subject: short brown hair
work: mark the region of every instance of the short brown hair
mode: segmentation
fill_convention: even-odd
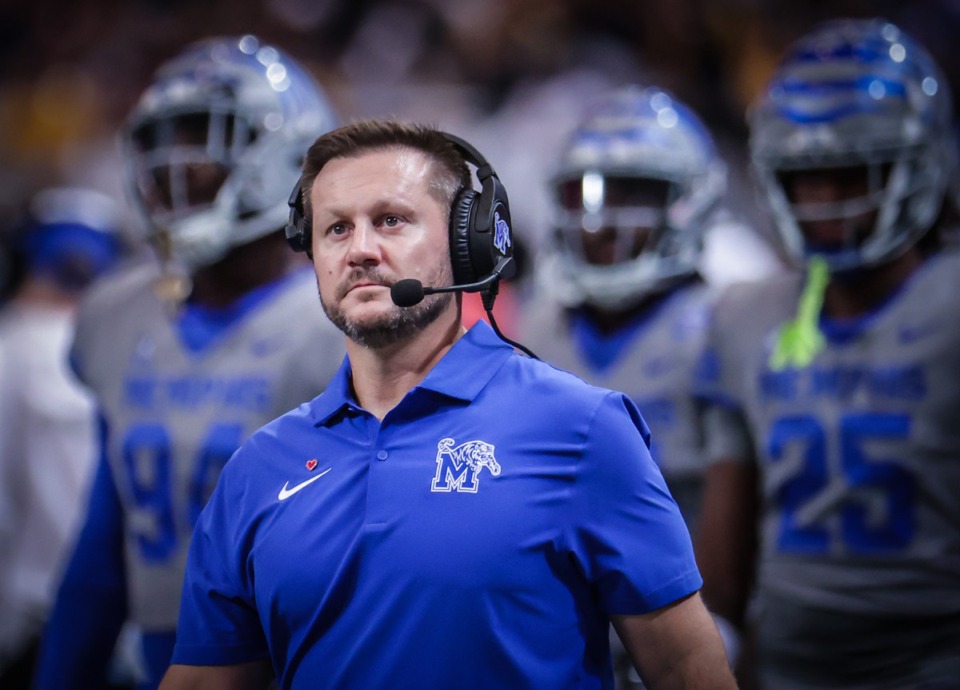
[[[409,148],[423,152],[433,162],[429,193],[447,208],[448,214],[457,192],[471,186],[470,172],[463,157],[457,148],[437,129],[424,125],[393,120],[369,119],[356,121],[321,135],[308,149],[302,167],[301,194],[307,218],[311,216],[310,199],[313,185],[318,174],[327,163],[333,159],[354,157],[366,152],[397,147]]]

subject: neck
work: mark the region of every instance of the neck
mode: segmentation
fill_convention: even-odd
[[[651,292],[645,295],[636,303],[624,309],[603,309],[587,304],[584,308],[584,312],[593,324],[603,333],[607,335],[618,331],[642,314],[651,311],[676,291],[701,279],[696,276],[692,276],[678,281],[672,284],[667,288]]]
[[[853,318],[869,312],[902,286],[907,279],[923,264],[923,254],[914,247],[906,253],[888,263],[847,274],[832,275],[824,296],[823,310],[826,315],[833,318]]]
[[[465,332],[460,316],[460,308],[451,308],[410,340],[388,347],[374,350],[347,340],[347,352],[351,363],[353,390],[360,405],[380,420],[399,403],[406,394],[423,380],[437,363]]]
[[[291,254],[282,237],[277,234],[271,234],[235,248],[217,263],[199,269],[191,276],[192,290],[189,298],[190,302],[213,308],[223,308],[229,306],[253,290],[277,280],[289,272],[292,265]]]

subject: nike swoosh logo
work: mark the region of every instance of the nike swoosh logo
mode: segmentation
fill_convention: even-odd
[[[301,483],[289,488],[288,487],[289,482],[286,482],[284,486],[280,491],[277,498],[281,501],[285,500],[319,479],[329,472],[333,468],[328,468],[321,473]]]

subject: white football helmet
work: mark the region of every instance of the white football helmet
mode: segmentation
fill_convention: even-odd
[[[548,289],[567,305],[590,304],[604,310],[622,310],[698,271],[706,223],[725,191],[726,167],[718,156],[712,138],[700,120],[691,110],[665,91],[654,87],[628,86],[603,97],[589,109],[562,149],[559,164],[551,180],[555,243],[551,251],[541,258],[541,277]],[[602,251],[590,246],[598,240],[607,244]]]
[[[207,39],[196,43],[160,67],[130,115],[123,132],[123,149],[132,196],[154,242],[168,247],[172,257],[190,270],[217,262],[232,248],[284,228],[288,214],[287,199],[299,176],[302,157],[316,137],[336,126],[336,118],[322,90],[303,68],[285,54],[249,35],[237,37]]]
[[[928,53],[895,25],[880,19],[834,20],[818,28],[792,46],[779,65],[765,91],[749,111],[751,160],[769,203],[787,254],[799,264],[816,254],[824,257],[833,272],[884,263],[910,248],[931,228],[940,210],[955,163],[956,151],[952,129],[951,95],[945,78]],[[863,193],[851,199],[796,202],[790,198],[783,182],[799,171],[833,170],[835,175],[845,170],[861,171]],[[822,221],[846,223],[842,245],[818,246],[804,236],[801,224]],[[862,218],[875,213],[875,222],[863,232],[854,228],[856,218]]]

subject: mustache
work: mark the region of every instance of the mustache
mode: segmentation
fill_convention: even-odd
[[[387,275],[375,267],[368,268],[358,267],[351,270],[350,274],[337,286],[336,293],[336,299],[341,299],[355,286],[360,282],[382,285],[389,288],[396,282],[395,278]]]

